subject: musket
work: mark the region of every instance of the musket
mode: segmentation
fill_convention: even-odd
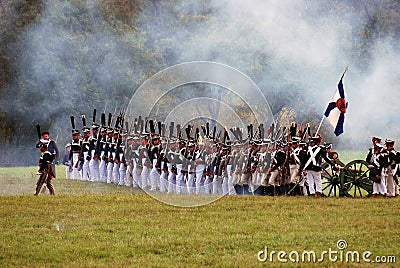
[[[98,132],[97,139],[95,147],[95,153],[100,157],[101,152],[100,148],[102,136],[101,129],[107,127],[105,126],[106,120],[105,113],[102,113],[101,116],[101,127],[100,127]],[[107,141],[107,136],[106,139]]]
[[[95,124],[96,118],[96,114],[97,110],[95,109],[94,108],[92,120],[92,124]]]
[[[269,138],[272,142],[274,139],[275,129],[275,125],[273,122],[270,127],[269,136]]]
[[[39,123],[38,125],[37,123],[36,128],[38,136],[39,141],[41,138],[41,131]]]

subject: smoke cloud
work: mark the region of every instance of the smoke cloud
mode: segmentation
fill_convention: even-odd
[[[399,97],[400,61],[399,36],[389,34],[385,31],[370,38],[365,38],[365,26],[374,22],[378,33],[381,26],[378,14],[391,11],[386,1],[376,4],[360,5],[359,1],[293,1],[235,0],[181,1],[143,1],[138,12],[131,15],[137,21],[138,29],[127,28],[118,20],[112,22],[116,24],[116,31],[109,30],[110,19],[104,17],[101,0],[86,0],[82,5],[65,1],[45,1],[41,14],[21,35],[16,53],[29,53],[28,62],[17,61],[12,63],[18,74],[17,81],[11,82],[27,92],[27,98],[20,103],[14,103],[4,109],[14,113],[27,115],[27,122],[42,122],[51,117],[51,130],[53,137],[59,133],[59,143],[64,144],[70,140],[69,115],[86,114],[89,119],[94,107],[100,111],[113,112],[116,106],[127,104],[134,92],[145,79],[166,67],[184,62],[197,60],[218,62],[229,65],[243,72],[253,79],[266,96],[285,99],[285,105],[296,110],[299,117],[305,117],[311,109],[322,116],[346,65],[351,68],[343,80],[349,102],[344,134],[334,140],[338,147],[361,150],[369,145],[372,134],[390,138],[400,141],[400,116],[397,109]],[[356,50],[356,44],[364,37],[364,50]],[[30,142],[34,143],[36,136],[33,129]],[[105,94],[110,98],[100,99],[96,96]],[[325,121],[324,126],[331,127]],[[275,106],[274,112],[280,110]]]

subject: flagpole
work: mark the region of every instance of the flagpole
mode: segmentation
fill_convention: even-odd
[[[321,126],[325,118],[325,115],[323,115],[319,125],[316,131],[315,136],[317,136]]]
[[[325,114],[323,114],[322,118],[318,127],[316,131],[315,136],[317,136],[321,126],[325,118]],[[350,66],[346,66],[341,78],[342,80],[344,76],[347,71],[348,71],[349,67]],[[336,91],[336,90],[335,88],[333,96],[335,95]]]

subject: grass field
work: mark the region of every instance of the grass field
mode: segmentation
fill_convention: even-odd
[[[363,267],[367,265],[375,267],[377,263],[369,264],[363,260],[362,254],[368,250],[372,253],[366,257],[373,262],[379,257],[387,262],[381,267],[398,266],[400,238],[398,228],[398,210],[400,199],[366,198],[361,199],[335,198],[280,197],[226,196],[208,205],[192,208],[183,208],[167,205],[156,200],[139,190],[121,186],[66,180],[61,165],[57,171],[59,175],[55,182],[56,196],[42,195],[38,197],[32,196],[36,181],[36,168],[0,168],[0,223],[2,227],[0,259],[1,267],[194,267],[236,267],[295,266],[332,266],[341,267],[354,266]],[[287,259],[287,263],[279,261],[276,252],[272,256],[272,261],[259,262],[265,257],[265,246],[270,258],[272,251],[283,251],[280,259]],[[347,248],[339,250],[337,243],[340,239],[347,241]],[[358,263],[348,253],[357,252],[360,258]],[[315,252],[317,261],[311,262],[312,258],[311,252]],[[328,254],[322,255],[323,251],[332,252],[331,261]],[[299,257],[297,262],[291,262],[296,260],[296,252]],[[347,253],[349,262],[345,262]],[[324,260],[319,264],[318,259]]]

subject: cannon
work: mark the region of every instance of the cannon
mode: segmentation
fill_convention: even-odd
[[[321,174],[322,182],[322,196],[329,197],[369,197],[372,193],[372,182],[369,178],[369,172],[368,163],[363,160],[354,160],[346,164],[338,159],[332,160],[339,168],[334,168],[326,162],[322,164],[322,170]],[[303,174],[300,180],[290,189],[289,194],[294,191],[297,186],[305,179],[305,175]]]
[[[332,196],[337,197],[369,197],[372,193],[372,182],[369,178],[369,172],[368,163],[363,160],[353,160],[346,164],[337,159],[335,162],[339,167],[339,169],[335,170],[327,163],[325,163],[321,166],[322,168],[322,185],[323,195],[328,197]]]

